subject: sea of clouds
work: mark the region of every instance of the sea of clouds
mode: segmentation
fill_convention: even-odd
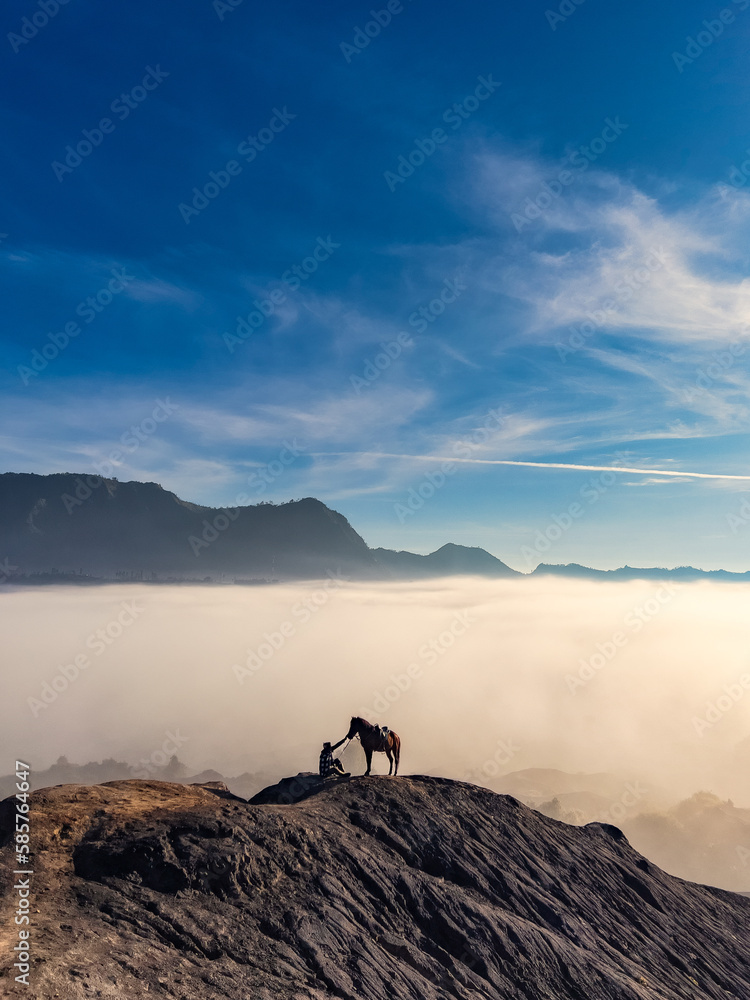
[[[499,774],[531,767],[618,774],[641,779],[672,802],[704,788],[749,807],[750,657],[745,624],[750,588],[741,584],[577,581],[552,577],[502,581],[456,578],[416,583],[350,583],[334,576],[324,582],[261,586],[129,585],[5,589],[0,598],[5,695],[0,704],[0,736],[8,774],[18,758],[41,770],[62,754],[78,762],[112,757],[134,763],[157,754],[169,735],[177,737],[178,755],[194,772],[210,767],[229,775],[247,771],[278,777],[316,768],[322,741],[344,737],[352,714],[392,727],[402,737],[402,773],[429,773],[487,783]],[[356,773],[365,766],[357,743],[346,749],[345,764]],[[376,754],[375,772],[388,772],[385,757]]]

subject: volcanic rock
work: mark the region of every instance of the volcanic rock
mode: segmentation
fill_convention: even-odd
[[[13,982],[14,909],[13,798],[0,804],[2,859],[2,973],[7,997],[80,999],[85,997],[292,1000],[478,997],[494,1000],[743,1000],[750,998],[750,899],[668,876],[634,851],[618,828],[597,824],[576,828],[544,817],[511,798],[468,784],[424,776],[355,778],[317,785],[317,791],[289,804],[251,804],[218,787],[125,779],[93,787],[60,785],[32,795],[32,963],[30,987]],[[261,794],[282,801],[290,786],[283,783]]]

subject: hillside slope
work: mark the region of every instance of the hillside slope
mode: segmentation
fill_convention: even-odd
[[[367,546],[345,518],[316,499],[308,498],[280,505],[264,504],[220,510],[187,503],[155,483],[126,482],[67,474],[44,476],[8,473],[0,476],[0,552],[20,573],[77,572],[108,578],[132,575],[140,579],[173,577],[198,579],[230,574],[285,578],[323,577],[329,572],[360,574],[374,571],[376,563]]]
[[[369,547],[344,516],[313,497],[279,504],[263,503],[216,509],[185,501],[155,483],[126,482],[81,474],[0,473],[0,583],[44,583],[126,581],[184,581],[256,583],[283,580],[320,579],[330,575],[360,580],[421,580],[446,576],[471,575],[494,579],[551,575],[601,580],[658,580],[747,582],[750,573],[698,570],[691,567],[597,570],[577,565],[540,565],[530,574],[519,573],[482,548],[448,543],[428,554]]]
[[[417,776],[409,778],[359,778],[335,784],[293,805],[251,805],[215,787],[124,780],[101,786],[61,786],[33,794],[32,820],[36,852],[32,918],[35,955],[30,988],[7,981],[13,928],[12,858],[7,843],[3,850],[2,955],[7,997],[116,997],[233,998],[350,998],[354,1000],[485,997],[489,1000],[722,1000],[750,997],[750,971],[747,960],[750,899],[670,878],[634,852],[616,828],[595,825],[575,829],[548,819],[508,797],[449,780]],[[7,839],[12,800],[4,801],[0,821]]]
[[[76,580],[182,580],[259,582],[270,579],[314,579],[341,575],[355,579],[414,579],[454,574],[514,575],[514,571],[482,549],[449,544],[429,555],[370,548],[344,516],[313,497],[278,505],[267,503],[219,509],[188,503],[155,483],[128,482],[76,474],[41,475],[8,473],[0,475],[0,577],[31,578],[30,582],[54,582],[77,574]]]
[[[491,577],[509,577],[522,575],[482,548],[463,546],[452,543],[447,543],[439,549],[426,555],[417,554],[406,551],[397,551],[381,548],[372,549],[373,554],[381,565],[392,572],[394,576],[408,577],[414,579],[464,574]]]

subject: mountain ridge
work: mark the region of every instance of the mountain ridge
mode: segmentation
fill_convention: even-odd
[[[592,569],[575,563],[565,564],[548,564],[540,563],[531,575],[552,575],[602,580],[671,579],[691,582],[701,579],[712,579],[720,581],[733,582],[750,581],[750,571],[738,572],[723,570],[704,570],[689,566],[682,566],[671,569],[655,567],[648,568],[644,567],[636,568],[627,565],[609,570]]]
[[[574,828],[536,813],[511,797],[448,779],[414,775],[392,779],[374,777],[324,783],[302,803],[273,805],[274,786],[265,790],[273,804],[255,806],[231,794],[220,782],[189,786],[157,781],[116,781],[94,787],[62,785],[32,794],[30,819],[34,830],[34,935],[41,962],[32,962],[31,987],[8,981],[8,997],[161,996],[188,999],[251,996],[264,1000],[384,1000],[399,996],[436,998],[481,996],[488,1000],[665,1000],[746,998],[750,993],[746,948],[750,899],[669,876],[635,852],[617,827],[596,823]],[[11,852],[15,798],[0,803],[0,846],[3,856],[3,927],[12,927]],[[2,958],[5,977],[12,959],[6,951]]]
[[[530,573],[518,572],[482,548],[448,542],[429,555],[370,547],[344,516],[313,497],[276,504],[264,502],[249,506],[213,508],[186,501],[154,482],[123,481],[73,473],[35,474],[8,472],[0,475],[0,583],[94,583],[120,581],[157,582],[211,582],[264,583],[281,580],[320,579],[335,571],[354,579],[415,580],[454,575],[476,575],[497,579],[551,575],[594,580],[674,579],[687,582],[702,579],[730,582],[749,582],[750,574],[680,567],[674,569],[621,567],[613,570],[599,570],[573,563],[564,565],[540,564]]]
[[[270,580],[320,578],[337,571],[358,579],[384,579],[439,576],[449,572],[471,573],[481,564],[484,575],[507,576],[516,572],[482,549],[447,544],[429,556],[370,548],[346,518],[313,497],[277,505],[266,502],[231,508],[211,508],[185,501],[156,483],[125,482],[64,472],[43,476],[27,473],[0,474],[0,559],[13,568],[5,577],[19,582],[23,575],[35,582],[127,580],[170,582],[177,580],[215,582],[230,576],[241,582],[266,582]]]
[[[461,782],[417,775],[395,778],[373,777],[320,783],[316,793],[295,804],[273,804],[274,786],[265,790],[272,804],[254,805],[231,794],[221,783],[188,786],[160,781],[126,780],[95,786],[58,786],[32,794],[30,818],[34,832],[33,927],[38,962],[32,962],[30,987],[8,981],[8,997],[162,996],[186,999],[252,996],[262,1000],[390,1000],[394,997],[459,998],[481,996],[488,1000],[665,1000],[746,998],[750,992],[745,946],[750,899],[669,876],[635,852],[617,827],[594,823],[578,829],[547,818],[509,797]],[[0,803],[0,845],[3,857],[2,927],[10,927],[14,900],[11,851],[16,801]],[[6,950],[2,957],[4,975],[13,960]]]

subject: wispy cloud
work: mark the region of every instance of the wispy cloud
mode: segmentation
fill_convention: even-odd
[[[750,197],[741,193],[721,199],[712,189],[699,204],[669,213],[653,198],[613,175],[593,170],[579,179],[576,188],[550,205],[523,235],[527,252],[518,254],[511,269],[487,262],[504,293],[529,305],[528,332],[543,336],[560,327],[585,320],[590,311],[600,310],[602,330],[636,330],[640,337],[683,342],[727,342],[739,337],[750,338],[750,280],[737,273],[737,230],[745,228]],[[475,198],[493,207],[495,221],[507,231],[510,213],[523,199],[520,189],[532,195],[546,177],[543,165],[534,160],[510,180],[505,157],[487,153],[479,162]],[[546,237],[556,233],[575,234],[563,250],[544,245]],[[615,309],[602,310],[606,301],[614,302]]]
[[[140,302],[151,304],[166,303],[178,305],[190,311],[199,305],[201,298],[197,293],[189,289],[158,278],[143,278],[130,282],[126,290],[128,297]]]
[[[515,460],[469,458],[441,455],[413,455],[389,453],[365,452],[359,453],[370,457],[413,461],[452,462],[473,465],[513,466],[546,469],[607,472],[661,476],[683,479],[736,480],[750,481],[750,475],[694,472],[685,471],[631,468],[622,466],[590,465],[567,463],[536,462]],[[327,455],[342,455],[346,453],[338,452],[314,453],[314,454]]]
[[[242,441],[269,445],[288,436],[298,435],[307,443],[354,441],[368,436],[389,434],[406,424],[432,400],[432,394],[428,389],[374,388],[359,396],[353,393],[348,382],[342,384],[342,396],[313,397],[295,383],[278,381],[272,389],[266,385],[265,395],[281,399],[278,403],[260,402],[243,407],[238,403],[221,408],[193,405],[184,407],[183,418],[198,434],[202,442],[224,443]]]

